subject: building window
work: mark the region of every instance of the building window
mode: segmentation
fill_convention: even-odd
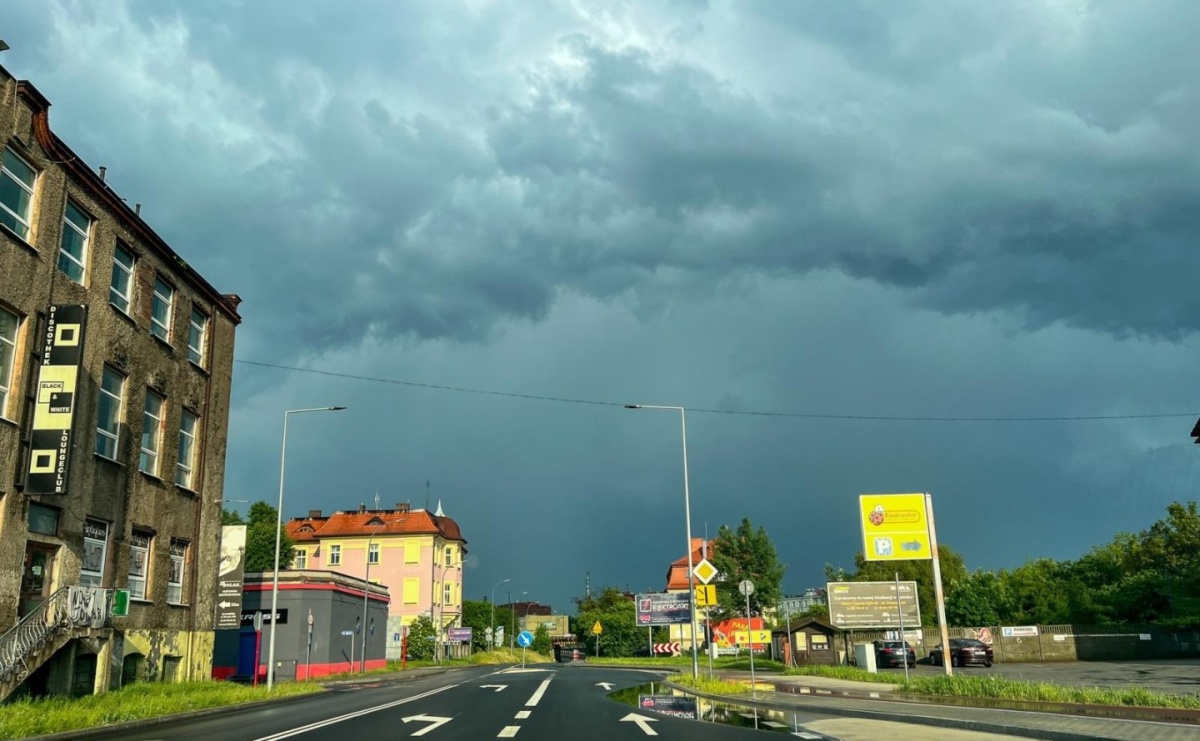
[[[295,568],[299,570],[303,570],[307,568],[307,562],[308,554],[306,549],[297,549],[295,552]]]
[[[174,288],[161,278],[156,278],[154,285],[151,318],[151,331],[153,335],[164,341],[169,342],[171,334],[170,330]]]
[[[453,555],[453,546],[447,546],[444,551],[444,564],[449,567],[452,563]]]
[[[407,564],[414,564],[419,563],[420,547],[419,541],[411,540],[404,540],[405,562]]]
[[[105,366],[103,370],[99,398],[99,406],[95,454],[115,461],[118,453],[119,434],[123,407],[123,392],[125,377],[112,368]]]
[[[29,241],[31,205],[37,173],[35,169],[11,149],[6,147],[0,160],[0,223],[9,228],[24,240]]]
[[[152,475],[157,475],[159,452],[161,445],[161,433],[164,415],[163,409],[164,403],[164,398],[149,389],[146,394],[139,462],[139,470]]]
[[[446,582],[443,587],[444,604],[452,604],[453,587],[452,583]]]
[[[102,521],[87,518],[84,523],[83,557],[81,562],[80,585],[90,587],[99,587],[103,586],[108,530],[108,524]]]
[[[208,323],[208,316],[193,306],[190,321],[188,347],[188,357],[191,362],[203,367],[203,354],[205,346]]]
[[[168,578],[168,586],[167,599],[168,603],[176,605],[183,604],[182,599],[185,569],[184,570],[188,547],[188,542],[172,537],[170,544],[170,572]]]
[[[340,565],[341,561],[341,545],[329,545],[328,564],[333,566]]]
[[[376,543],[370,543],[368,547],[368,564],[376,565],[380,563],[380,544]]]
[[[19,324],[19,316],[0,307],[0,417],[6,416],[8,398],[11,387],[16,347],[17,331]]]
[[[52,536],[56,536],[58,530],[59,510],[35,503],[31,503],[28,515],[28,528],[29,532]]]
[[[184,409],[181,414],[181,419],[176,480],[176,484],[182,487],[191,489],[193,485],[193,479],[194,457],[196,449],[195,442],[198,418],[196,415]]]
[[[131,598],[142,600],[147,598],[146,586],[148,577],[149,563],[149,554],[152,537],[150,533],[135,531],[131,534],[130,543],[130,559],[127,583]]]
[[[418,578],[405,578],[403,582],[403,604],[417,604],[419,599],[419,585],[420,583]]]
[[[58,264],[58,268],[75,282],[83,284],[86,270],[88,242],[92,220],[73,201],[67,200]]]
[[[110,286],[110,303],[127,315],[131,311],[132,296],[133,274],[136,258],[130,250],[118,242],[115,249]]]

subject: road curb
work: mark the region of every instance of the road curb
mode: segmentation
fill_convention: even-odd
[[[836,704],[836,696],[824,695],[804,695],[805,699],[818,701],[798,704],[771,701],[753,697],[716,695],[703,692],[667,681],[667,686],[711,700],[730,704],[780,710],[799,711],[806,709],[815,709],[834,715],[860,719],[899,722],[960,730],[983,732],[1050,741],[1122,741],[1113,737],[1098,736],[1093,733],[1081,733],[1011,725],[986,721],[933,717],[886,711],[873,711],[848,708]],[[833,703],[822,703],[821,700],[831,700]]]
[[[121,731],[149,728],[171,722],[199,719],[271,705],[278,705],[310,698],[322,694],[319,692],[292,696],[271,698],[245,703],[227,705],[98,726],[93,728],[59,732],[51,734],[24,737],[24,741],[61,741],[84,738]],[[336,687],[367,683],[384,680],[393,680],[412,681],[422,677],[439,675],[468,667],[448,667],[429,671],[424,671],[416,675],[406,675],[402,672],[374,675],[357,679],[340,680],[328,683],[320,683],[322,688]]]

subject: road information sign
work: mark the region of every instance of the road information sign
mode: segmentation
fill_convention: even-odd
[[[599,635],[604,631],[600,621],[597,620],[592,627],[592,634]]]
[[[685,625],[690,622],[691,614],[691,601],[687,592],[680,593],[660,593],[638,594],[635,601],[637,625],[641,627],[647,627],[677,625]]]
[[[692,572],[696,579],[705,584],[709,584],[717,574],[717,569],[706,559],[702,559],[699,563],[695,565]]]
[[[864,558],[869,561],[908,560],[926,560],[932,558],[926,506],[926,494],[865,494],[860,496],[860,513],[864,547]]]
[[[899,610],[903,610],[903,625],[915,627],[920,625],[920,612],[916,581],[900,581],[899,586],[899,601],[897,597],[897,582],[832,582],[827,584],[827,595],[831,624],[842,629],[892,628],[900,626]]]
[[[698,607],[709,607],[717,605],[717,596],[716,585],[708,584],[703,584],[694,586],[695,602]]]
[[[532,643],[534,638],[533,634],[526,630],[524,630],[517,634],[517,643],[520,647],[525,648],[529,647]],[[596,625],[599,625],[598,621]]]

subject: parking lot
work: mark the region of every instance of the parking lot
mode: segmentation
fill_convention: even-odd
[[[953,669],[957,673],[970,676],[991,675],[1023,680],[1077,686],[1121,686],[1136,685],[1155,691],[1176,694],[1200,694],[1200,659],[1183,659],[1146,662],[1087,662],[997,663],[989,668],[972,666]],[[909,671],[916,676],[935,676],[943,671],[942,667],[921,663]],[[903,668],[880,669],[880,672],[903,673]]]

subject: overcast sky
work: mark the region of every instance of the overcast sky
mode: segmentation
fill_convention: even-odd
[[[468,597],[485,597],[496,582],[564,610],[585,584],[662,590],[667,564],[685,549],[679,414],[622,409],[621,403],[686,405],[694,534],[746,518],[766,526],[787,566],[786,591],[822,584],[824,563],[849,566],[861,546],[856,511],[860,492],[931,491],[942,541],[964,553],[969,568],[1008,568],[1035,557],[1069,558],[1160,518],[1171,500],[1196,499],[1200,451],[1190,440],[1191,417],[1097,421],[893,421],[744,415],[736,412],[915,417],[1041,417],[1166,414],[1196,411],[1200,372],[1200,45],[1195,1],[1019,0],[997,3],[728,0],[313,1],[7,0],[0,63],[50,97],[52,128],[142,212],[143,217],[220,290],[243,296],[238,360],[433,385],[613,403],[602,406],[372,382],[237,363],[225,495],[228,499],[276,498],[283,410],[341,403],[348,411],[291,418],[285,515],[403,501],[424,507],[427,487],[469,539]]]

